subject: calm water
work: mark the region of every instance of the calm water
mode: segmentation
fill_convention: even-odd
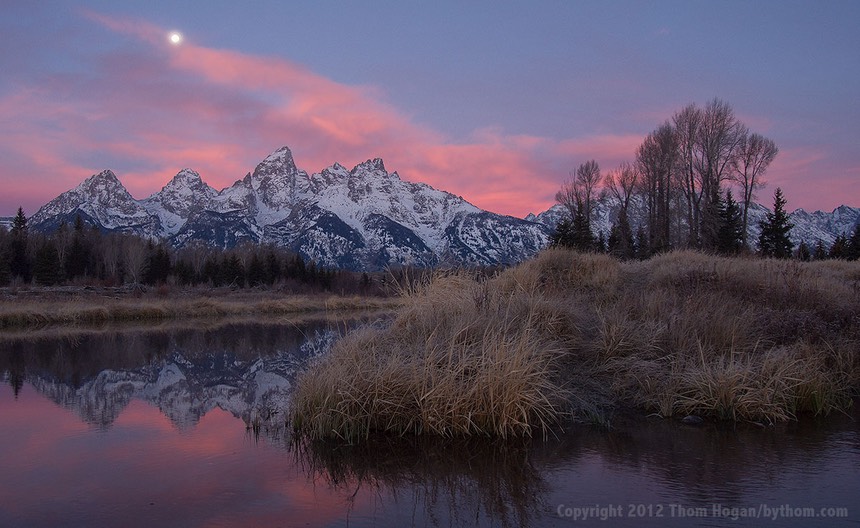
[[[296,372],[319,355],[344,331],[346,325],[327,323],[282,324],[216,323],[196,328],[124,328],[0,343],[0,526],[617,526],[860,526],[860,429],[857,411],[823,421],[807,420],[774,428],[688,427],[662,420],[638,418],[618,419],[610,432],[581,426],[547,441],[501,446],[480,441],[461,443],[377,441],[365,446],[293,445],[279,412],[288,400]],[[745,517],[765,514],[776,521]]]

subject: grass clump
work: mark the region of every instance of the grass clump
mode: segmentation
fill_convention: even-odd
[[[299,379],[291,413],[295,429],[313,438],[361,439],[374,432],[408,434],[520,436],[543,432],[569,417],[606,425],[614,409],[631,406],[666,417],[694,414],[710,418],[767,423],[795,419],[802,413],[825,414],[848,407],[860,386],[860,262],[801,262],[716,257],[689,251],[668,253],[643,262],[621,263],[609,257],[550,248],[532,260],[489,278],[460,273],[439,274],[432,280],[410,288],[394,321],[386,328],[369,328],[346,337],[321,361]]]
[[[428,434],[452,437],[477,434],[507,437],[533,434],[536,430],[547,431],[557,420],[563,400],[559,381],[553,377],[564,348],[541,335],[544,322],[535,303],[524,302],[520,295],[496,296],[496,292],[462,273],[437,277],[429,287],[410,296],[389,328],[366,328],[340,341],[322,362],[302,376],[294,395],[293,417],[296,427],[315,438],[338,437],[352,441],[377,432],[396,434]]]

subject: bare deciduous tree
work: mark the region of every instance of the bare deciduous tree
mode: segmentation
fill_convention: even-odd
[[[745,134],[739,144],[737,154],[732,161],[733,179],[740,185],[742,192],[742,244],[747,247],[748,210],[753,198],[755,198],[755,191],[763,187],[765,183],[762,178],[768,167],[775,158],[779,150],[773,141],[757,133]]]
[[[687,216],[687,224],[689,232],[688,243],[694,245],[698,243],[699,237],[700,215],[699,215],[702,196],[702,190],[698,182],[696,169],[697,151],[696,147],[702,115],[701,111],[694,104],[690,104],[672,117],[679,149],[677,179],[685,199]]]
[[[140,283],[146,268],[148,252],[145,241],[136,237],[127,236],[123,242],[123,257],[124,269],[128,280],[132,283],[136,285]]]
[[[647,136],[637,151],[637,163],[640,175],[640,187],[645,198],[648,211],[647,220],[651,250],[664,250],[668,248],[671,240],[671,204],[674,193],[673,182],[678,180],[672,176],[677,167],[678,149],[678,141],[672,123],[666,122]]]
[[[638,182],[638,174],[634,166],[624,161],[618,168],[608,173],[605,178],[605,184],[611,196],[617,200],[622,211],[628,211],[631,198],[633,195]]]
[[[736,156],[740,142],[747,133],[746,127],[737,120],[730,105],[718,99],[714,99],[706,105],[702,111],[701,120],[697,136],[695,165],[704,202],[700,206],[700,233],[703,246],[710,249],[716,246],[719,223],[718,209],[721,196],[721,185],[730,175],[731,164]]]
[[[570,179],[562,184],[560,191],[556,195],[556,201],[567,208],[572,218],[576,215],[577,210],[582,208],[586,218],[590,221],[593,204],[597,197],[597,189],[602,179],[598,163],[594,160],[589,160],[578,167],[575,172],[570,174]]]

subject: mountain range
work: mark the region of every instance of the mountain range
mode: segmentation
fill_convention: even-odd
[[[816,211],[811,213],[799,208],[790,213],[789,219],[794,226],[789,235],[796,249],[802,240],[813,249],[819,239],[828,249],[838,236],[843,234],[850,237],[860,220],[860,208],[842,205],[830,212]],[[619,206],[609,200],[598,200],[592,212],[592,229],[597,235],[601,232],[608,237],[609,232],[619,213]],[[748,239],[754,247],[761,232],[760,224],[771,210],[763,205],[755,202],[750,205],[747,231]],[[526,220],[540,223],[553,229],[561,219],[570,216],[564,206],[556,204],[549,209],[536,215],[532,214],[526,216]],[[647,218],[644,201],[633,199],[631,203],[630,216],[634,231],[639,225],[639,219]]]
[[[295,251],[325,267],[369,270],[394,265],[432,266],[442,263],[473,265],[509,265],[536,254],[548,241],[549,228],[544,224],[484,211],[460,197],[425,184],[403,181],[396,172],[388,173],[381,158],[371,159],[349,169],[337,163],[313,175],[297,168],[289,148],[283,146],[258,164],[253,172],[219,192],[202,181],[199,174],[189,169],[182,170],[158,192],[142,200],[134,199],[109,169],[95,175],[41,207],[30,219],[35,229],[49,231],[57,228],[61,222],[73,223],[76,216],[107,231],[119,231],[167,241],[176,248],[199,240],[225,249],[246,242],[271,244]]]
[[[358,270],[377,270],[393,265],[432,266],[442,264],[469,265],[510,265],[531,257],[547,244],[550,234],[566,211],[560,204],[523,219],[484,211],[458,196],[426,185],[402,180],[397,172],[388,173],[381,158],[370,159],[349,169],[337,163],[313,175],[297,168],[289,147],[281,147],[259,163],[253,171],[220,192],[211,187],[193,169],[183,169],[159,191],[143,200],[134,199],[111,170],[104,170],[47,203],[30,217],[31,227],[51,232],[63,222],[72,224],[77,216],[105,231],[125,232],[166,241],[177,249],[198,240],[225,249],[247,242],[270,244],[292,250],[322,266]],[[850,234],[860,219],[860,209],[842,205],[830,213],[798,209],[790,214],[795,227],[790,234],[796,245],[802,240],[813,246],[819,239],[828,247],[839,234]],[[593,231],[607,234],[619,211],[610,201],[602,200],[594,206]],[[758,203],[750,208],[749,240],[758,240],[759,222],[769,210]]]

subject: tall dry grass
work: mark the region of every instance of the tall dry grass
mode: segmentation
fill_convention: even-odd
[[[184,319],[257,315],[291,315],[312,312],[341,312],[365,310],[391,310],[399,306],[401,301],[396,298],[324,295],[288,295],[223,292],[193,291],[187,293],[164,297],[158,295],[137,298],[133,296],[113,297],[90,295],[79,295],[68,298],[27,299],[3,298],[0,302],[0,331],[55,325],[80,325],[134,321],[158,321]]]
[[[294,395],[293,417],[295,426],[315,438],[339,437],[350,441],[366,437],[374,432],[452,436],[483,434],[503,436],[532,434],[535,429],[547,430],[557,420],[562,399],[559,385],[553,375],[563,350],[559,345],[543,336],[543,321],[533,306],[517,296],[486,299],[484,286],[462,273],[438,277],[430,287],[409,297],[389,328],[366,328],[337,343],[322,363],[303,375]]]
[[[463,273],[441,274],[406,293],[401,310],[389,328],[364,330],[340,341],[330,355],[299,379],[292,414],[296,428],[314,438],[337,437],[353,440],[379,430],[397,434],[428,433],[452,436],[468,434],[527,435],[546,430],[569,416],[604,423],[615,408],[631,405],[666,417],[694,414],[716,418],[769,423],[796,418],[802,413],[826,414],[849,406],[860,385],[860,263],[783,261],[716,257],[688,251],[664,254],[644,262],[621,263],[609,257],[552,249],[525,263],[489,279]]]

